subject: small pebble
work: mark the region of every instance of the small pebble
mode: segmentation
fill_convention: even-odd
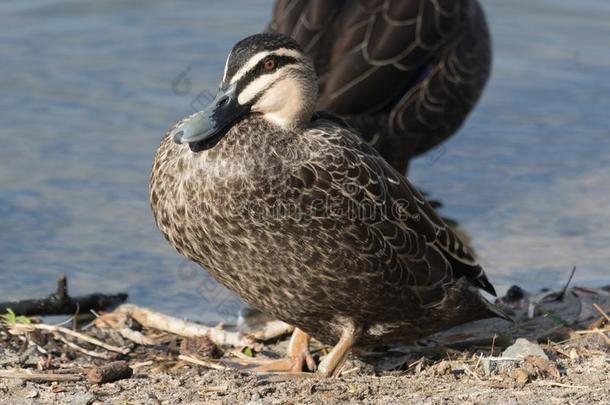
[[[35,398],[39,395],[38,391],[34,389],[34,390],[29,391],[24,395],[26,399],[27,398],[32,399],[30,398]]]
[[[541,347],[537,344],[531,342],[524,338],[520,338],[515,341],[515,343],[509,347],[502,353],[502,357],[507,358],[515,358],[524,359],[527,355],[532,355],[541,357],[546,360],[549,360],[548,356],[545,353]]]

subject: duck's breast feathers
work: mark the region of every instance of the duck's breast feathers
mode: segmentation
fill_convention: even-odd
[[[351,212],[355,227],[367,228],[364,232],[358,231],[360,235],[374,234],[383,241],[383,246],[371,246],[378,252],[368,252],[375,256],[381,249],[393,266],[406,267],[411,274],[403,274],[400,278],[406,283],[428,287],[465,277],[474,285],[493,293],[493,288],[487,280],[482,268],[455,233],[444,222],[425,199],[408,181],[405,177],[396,171],[369,145],[348,129],[336,125],[331,121],[321,119],[314,122],[303,136],[320,139],[326,144],[308,165],[315,167],[308,182],[310,188],[326,188],[328,192],[348,198],[356,209]],[[387,274],[392,278],[396,278],[397,274]]]

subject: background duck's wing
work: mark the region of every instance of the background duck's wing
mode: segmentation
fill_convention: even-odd
[[[419,290],[423,302],[433,302],[442,297],[444,285],[463,277],[473,285],[495,295],[494,288],[489,282],[482,268],[450,227],[446,225],[420,193],[401,175],[395,170],[372,148],[348,129],[337,126],[328,121],[317,120],[307,135],[319,136],[327,139],[332,146],[326,149],[327,155],[319,158],[328,162],[317,166],[330,168],[329,175],[316,177],[320,188],[338,190],[358,207],[358,215],[355,228],[361,227],[367,230],[355,229],[353,235],[348,235],[346,241],[370,240],[369,232],[373,232],[378,243],[361,245],[370,247],[370,254],[386,262],[384,278],[396,284],[403,284]],[[308,172],[321,173],[320,168]]]
[[[491,58],[489,35],[482,11],[475,0],[348,0],[338,1],[310,0],[278,0],[269,29],[290,35],[301,44],[314,61],[320,80],[319,108],[332,110],[347,119],[370,141],[375,141],[375,145],[392,165],[400,171],[405,168],[408,159],[433,147],[457,130],[477,100],[488,77]]]

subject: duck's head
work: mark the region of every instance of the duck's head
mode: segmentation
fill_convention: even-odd
[[[196,114],[176,128],[174,138],[175,143],[198,143],[200,149],[213,147],[236,121],[250,114],[257,114],[272,124],[285,129],[297,128],[309,122],[314,111],[317,98],[317,80],[312,62],[293,39],[282,34],[272,33],[265,33],[247,37],[236,44],[227,59],[222,80],[217,94],[208,107]]]

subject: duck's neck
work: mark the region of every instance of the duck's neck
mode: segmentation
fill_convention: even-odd
[[[260,98],[252,107],[252,111],[259,113],[266,120],[270,123],[284,130],[291,130],[302,126],[310,121],[314,111],[317,98],[317,85],[311,85],[308,80],[297,80],[292,77],[288,77],[275,83],[268,91],[264,92]]]

